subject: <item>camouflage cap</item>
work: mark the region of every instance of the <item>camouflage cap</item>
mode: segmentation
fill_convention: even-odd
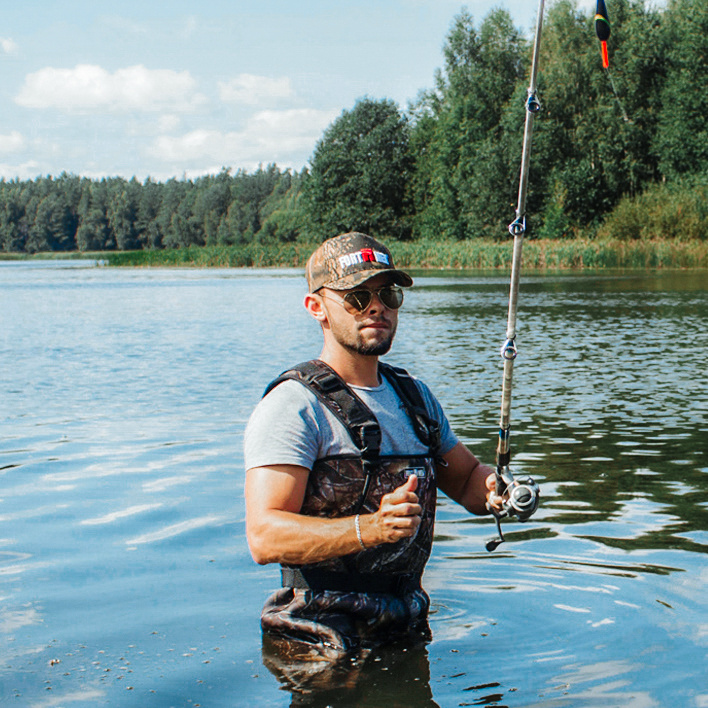
[[[405,287],[412,286],[413,279],[404,271],[396,269],[390,251],[382,244],[366,234],[355,232],[350,232],[329,239],[319,246],[310,257],[306,266],[306,275],[310,293],[325,287],[335,290],[346,290],[357,286],[383,272],[391,274],[395,283]]]

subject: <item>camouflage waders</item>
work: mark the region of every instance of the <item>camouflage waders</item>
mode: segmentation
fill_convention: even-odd
[[[321,361],[313,361],[300,365],[275,381],[267,391],[287,378],[296,378],[309,387],[343,422],[360,451],[359,455],[341,455],[317,460],[310,474],[301,513],[310,516],[337,518],[378,511],[382,496],[400,486],[412,473],[418,477],[417,493],[422,510],[421,523],[415,536],[345,556],[307,565],[282,567],[283,588],[273,594],[263,608],[261,624],[271,643],[291,645],[293,641],[301,645],[302,652],[312,651],[313,658],[337,659],[354,650],[392,640],[427,638],[428,594],[421,588],[420,580],[431,551],[436,501],[434,462],[439,446],[438,424],[429,418],[416,385],[403,370],[380,364],[380,371],[391,383],[404,404],[418,436],[430,449],[426,456],[379,456],[380,430],[373,414],[333,371]]]

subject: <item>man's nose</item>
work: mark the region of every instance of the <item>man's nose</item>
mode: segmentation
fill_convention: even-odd
[[[365,312],[371,312],[383,311],[387,308],[376,291],[371,291],[372,296],[369,305],[365,308]]]

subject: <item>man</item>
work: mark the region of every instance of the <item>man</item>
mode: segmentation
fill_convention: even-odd
[[[309,291],[304,300],[305,309],[321,324],[324,342],[319,360],[298,367],[274,382],[251,416],[245,438],[247,535],[252,557],[260,564],[276,562],[282,565],[283,587],[265,603],[261,624],[268,640],[289,648],[295,643],[321,657],[338,659],[364,646],[426,633],[429,598],[419,583],[431,549],[437,488],[475,514],[487,514],[487,503],[499,509],[500,501],[494,493],[494,469],[484,466],[455,436],[437,400],[423,383],[378,360],[392,347],[404,288],[413,284],[410,275],[395,268],[389,249],[366,234],[347,233],[326,241],[310,256],[306,270]]]

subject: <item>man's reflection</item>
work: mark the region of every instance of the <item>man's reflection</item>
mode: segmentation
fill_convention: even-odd
[[[386,705],[392,708],[437,708],[430,686],[430,672],[427,647],[428,635],[418,633],[406,642],[374,647],[360,647],[335,657],[329,652],[313,648],[312,644],[280,639],[264,634],[262,650],[263,663],[276,677],[283,688],[292,694],[291,706],[299,708],[324,708],[332,705],[361,707]]]

